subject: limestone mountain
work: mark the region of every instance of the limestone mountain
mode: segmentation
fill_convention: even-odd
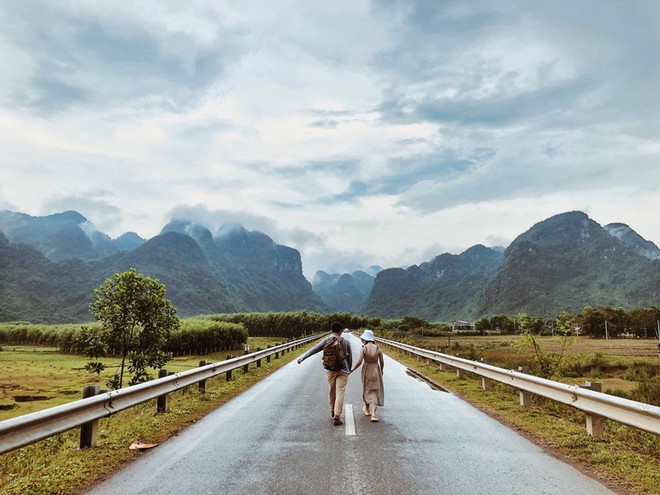
[[[197,242],[206,256],[210,265],[224,283],[234,288],[246,307],[253,311],[281,311],[305,309],[321,310],[325,307],[321,300],[314,294],[311,284],[303,277],[300,253],[295,249],[275,243],[268,235],[258,231],[249,231],[239,224],[231,223],[222,225],[214,235],[206,228],[188,220],[176,220],[166,225],[162,232],[176,231],[191,237]]]
[[[314,291],[328,307],[334,310],[344,312],[350,312],[354,311],[361,305],[371,292],[374,283],[375,277],[361,270],[357,270],[350,274],[346,273],[342,274],[328,274],[326,271],[318,270],[315,275],[312,284]]]
[[[311,285],[302,274],[302,266],[299,251],[277,244],[265,234],[238,228],[223,229],[217,239],[205,228],[186,221],[170,222],[161,234],[145,242],[136,235],[125,237],[126,244],[116,248],[113,254],[97,259],[99,252],[93,250],[93,242],[80,226],[86,219],[72,211],[45,222],[51,235],[40,233],[29,236],[36,224],[27,216],[11,217],[12,222],[4,221],[0,241],[0,321],[25,320],[37,322],[70,322],[87,321],[92,318],[88,306],[93,296],[93,290],[114,274],[134,267],[141,273],[158,279],[166,285],[168,295],[180,314],[185,316],[206,313],[254,311],[324,310],[325,306],[313,292]],[[57,239],[67,238],[67,243],[57,244]]]
[[[628,307],[657,305],[660,294],[660,260],[652,260],[639,253],[639,239],[643,239],[626,226],[604,228],[581,212],[575,211],[554,216],[536,224],[526,232],[517,237],[505,251],[503,263],[495,276],[484,289],[472,315],[482,315],[523,311],[542,316],[551,316],[563,311],[580,311],[583,307],[600,305]],[[614,228],[624,232],[622,236],[612,234]]]
[[[427,263],[405,269],[391,268],[378,274],[372,291],[362,308],[366,314],[394,318],[413,316],[434,320],[474,319],[499,313],[512,314],[521,312],[550,317],[562,311],[580,311],[583,307],[604,305],[628,307],[657,305],[660,294],[660,259],[657,246],[646,240],[625,224],[610,224],[603,227],[583,213],[576,211],[554,216],[538,223],[515,239],[505,250],[476,246],[459,255],[443,254]]]
[[[645,239],[627,225],[623,223],[611,223],[604,226],[604,229],[611,235],[619,239],[622,243],[631,248],[637,253],[650,259],[656,259],[660,258],[660,248],[653,242]]]
[[[33,247],[49,259],[55,261],[67,259],[96,260],[118,252],[133,249],[144,241],[135,234],[124,234],[114,241],[106,234],[100,231],[80,213],[73,211],[69,211],[41,217],[36,217],[21,213],[4,210],[0,212],[0,229],[11,242],[19,244],[27,244]]]
[[[502,252],[480,245],[475,245],[459,255],[444,253],[427,262],[404,269],[400,268],[392,268],[384,270],[377,275],[371,293],[363,305],[363,309],[366,314],[392,318],[401,318],[405,316],[414,316],[432,321],[441,320],[447,321],[459,318],[464,318],[471,313],[483,289],[495,274],[502,261]]]

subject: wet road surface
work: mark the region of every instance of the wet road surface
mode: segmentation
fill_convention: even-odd
[[[578,494],[582,495],[613,494],[607,488],[547,454],[530,442],[451,394],[431,389],[428,385],[408,375],[404,366],[386,357],[384,377],[385,389],[385,407],[379,410],[380,422],[374,424],[362,413],[361,390],[359,370],[350,376],[346,394],[346,405],[353,410],[354,422],[348,421],[342,426],[332,426],[327,398],[327,387],[319,353],[301,364],[291,363],[165,443],[142,454],[140,458],[89,492],[94,495],[169,494],[376,494],[380,495],[437,494],[465,495],[488,494]],[[360,345],[359,339],[350,336],[355,361]]]

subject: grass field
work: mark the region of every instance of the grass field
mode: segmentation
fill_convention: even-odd
[[[623,495],[660,495],[660,440],[657,436],[609,420],[605,420],[605,433],[603,437],[591,437],[586,434],[584,413],[571,407],[542,398],[533,396],[532,405],[524,408],[519,405],[517,389],[496,382],[492,391],[483,391],[478,376],[468,373],[460,380],[454,371],[440,371],[439,367],[407,356],[395,350],[385,349],[387,354],[421,373],[532,440],[550,453],[569,463]],[[635,360],[642,359],[648,363],[647,347],[643,345],[623,343],[613,347],[611,342],[605,342],[607,348],[616,350],[604,361]],[[579,343],[581,348],[589,352],[585,359],[602,351],[603,347],[596,342]],[[460,339],[459,349],[466,347],[479,341],[472,338]],[[497,338],[494,342],[500,345],[507,338]],[[433,347],[433,342],[427,342],[428,347]]]
[[[658,356],[658,341],[653,339],[593,339],[589,337],[581,337],[572,340],[566,349],[561,369],[553,379],[571,384],[581,384],[585,381],[600,381],[603,385],[603,390],[625,396],[633,392],[638,387],[641,378],[640,369],[655,370],[656,376],[660,375],[660,362]],[[446,337],[424,337],[417,335],[411,335],[406,338],[406,342],[413,345],[474,360],[481,360],[506,369],[516,369],[520,366],[529,366],[533,368],[534,362],[532,351],[528,348],[521,348],[519,335],[455,336]],[[560,339],[556,337],[537,337],[545,352],[560,352]]]
[[[78,449],[79,429],[71,430],[9,453],[0,456],[0,495],[71,495],[83,492],[88,487],[141,454],[127,449],[135,439],[159,444],[274,371],[297,357],[304,350],[298,350],[267,363],[263,362],[261,368],[251,367],[248,373],[236,369],[230,382],[219,376],[207,382],[206,393],[200,393],[196,386],[169,394],[168,413],[157,413],[154,399],[99,421],[98,446],[92,449]],[[7,388],[8,394],[14,396],[18,393],[51,394],[51,400],[34,401],[34,410],[44,408],[50,403],[78,399],[83,391],[79,380],[91,377],[83,370],[79,369],[85,361],[84,357],[56,354],[52,349],[18,348],[11,347],[1,353],[0,369],[3,384],[15,383],[15,388]],[[174,371],[197,366],[200,359],[211,361],[225,360],[227,353],[173,359],[166,367]],[[256,338],[248,340],[252,349],[280,343],[283,339]],[[8,414],[15,416],[18,411],[24,411],[22,402]],[[30,380],[20,373],[25,372],[32,373]],[[235,356],[243,353],[243,348],[234,351]],[[12,358],[19,363],[10,367]],[[11,367],[12,375],[3,375]],[[88,383],[97,383],[98,378]]]
[[[0,420],[25,414],[82,398],[82,389],[86,385],[98,384],[103,389],[107,388],[105,382],[114,372],[115,367],[120,363],[119,358],[104,358],[102,361],[109,366],[100,376],[87,372],[84,368],[89,359],[84,356],[65,354],[60,354],[56,348],[50,347],[20,346],[5,345],[0,355]],[[237,356],[243,354],[243,347],[234,351],[228,351],[200,356],[189,356],[172,358],[166,365],[167,370],[177,372],[196,367],[201,359],[211,362],[223,361],[230,352]],[[252,350],[283,342],[274,338],[256,337],[250,338],[248,342]],[[154,370],[153,375],[158,375]]]

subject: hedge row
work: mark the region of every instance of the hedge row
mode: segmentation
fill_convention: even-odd
[[[332,322],[337,321],[345,328],[356,329],[368,327],[372,328],[380,326],[381,320],[377,318],[370,318],[357,316],[346,313],[321,314],[302,311],[304,312],[245,313],[221,314],[207,315],[200,317],[211,321],[235,323],[243,325],[250,336],[271,337],[284,337],[290,339],[295,339],[307,335],[311,335],[329,331]]]
[[[227,322],[218,322],[205,319],[183,319],[179,329],[171,334],[165,347],[166,351],[172,352],[176,355],[189,354],[198,354],[239,348],[247,342],[248,334],[243,325]],[[59,347],[61,352],[80,354],[84,353],[79,338],[81,326],[77,325],[38,325],[20,322],[0,324],[0,343],[20,345],[38,345]]]

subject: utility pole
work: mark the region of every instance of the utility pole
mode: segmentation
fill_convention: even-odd
[[[608,339],[609,339],[608,333],[608,329],[607,320],[605,322],[605,338]]]

